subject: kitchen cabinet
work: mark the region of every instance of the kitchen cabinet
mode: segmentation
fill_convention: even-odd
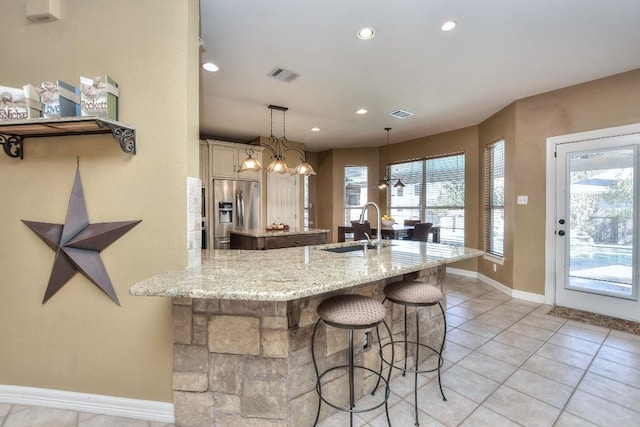
[[[318,230],[312,229],[303,231],[276,231],[256,232],[248,231],[244,232],[240,231],[232,231],[230,234],[230,249],[257,250],[265,250],[304,246],[317,245],[326,243],[328,230]]]
[[[250,171],[238,172],[242,161],[248,156],[247,152],[247,148],[252,148],[254,151],[253,156],[262,164],[262,147],[253,147],[246,144],[241,144],[222,141],[211,140],[207,140],[209,155],[210,178],[215,178],[249,180],[257,180],[261,181],[262,171]]]

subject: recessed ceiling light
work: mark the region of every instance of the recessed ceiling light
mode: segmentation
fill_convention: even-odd
[[[444,31],[450,31],[454,29],[456,27],[457,23],[454,21],[448,21],[444,23],[443,23],[441,27],[441,30]]]
[[[318,127],[312,127],[310,130],[314,132],[319,132],[320,130],[320,128]]]
[[[375,30],[371,27],[365,27],[361,29],[360,29],[357,34],[358,38],[365,40],[373,38],[375,35]]]
[[[204,69],[211,72],[215,72],[219,70],[219,67],[213,63],[211,62],[207,62],[202,65],[203,69]]]
[[[356,110],[356,114],[362,115],[367,113],[367,110],[363,108],[358,108],[360,109]]]

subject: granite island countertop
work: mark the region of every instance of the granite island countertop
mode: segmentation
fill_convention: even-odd
[[[459,246],[400,240],[385,240],[381,249],[369,249],[365,257],[363,250],[341,253],[328,252],[322,249],[356,245],[351,242],[279,249],[267,251],[235,250],[202,250],[200,266],[158,274],[133,285],[130,289],[130,294],[136,296],[153,296],[265,301],[288,301],[339,290],[379,280],[443,265],[462,260],[481,256],[483,251]]]
[[[311,234],[328,233],[331,231],[327,229],[303,228],[291,228],[287,230],[268,230],[264,229],[232,230],[231,232],[235,234],[242,235],[250,237],[262,237],[285,236],[300,235]]]

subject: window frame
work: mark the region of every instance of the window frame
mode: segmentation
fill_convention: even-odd
[[[487,255],[499,259],[504,259],[505,217],[505,205],[504,198],[506,149],[505,139],[502,138],[485,145],[484,162],[484,188],[484,250]],[[499,224],[495,215],[500,212],[501,222]]]
[[[344,225],[350,226],[353,218],[352,212],[357,210],[357,217],[359,217],[362,208],[368,201],[369,167],[366,165],[345,165],[343,170],[344,174],[343,179],[343,215]],[[359,205],[354,205],[348,204],[347,186],[348,172],[349,168],[359,168],[364,170],[359,174],[362,179],[363,183],[359,186],[360,190]],[[363,201],[363,196],[365,196]]]
[[[458,245],[464,245],[466,236],[465,227],[466,202],[465,198],[466,172],[466,156],[463,150],[417,159],[394,163],[389,166],[390,182],[396,182],[399,178],[406,185],[414,181],[413,195],[417,197],[417,202],[415,206],[396,205],[392,203],[394,196],[398,198],[399,189],[391,187],[387,193],[387,204],[390,214],[398,221],[404,216],[399,213],[405,211],[413,211],[407,219],[417,219],[423,222],[432,222],[441,229],[440,237],[442,242]],[[432,177],[441,178],[436,171],[435,174],[430,170],[434,165],[434,161],[450,158],[455,161],[463,163],[455,170],[462,173],[462,179],[455,182],[461,182],[462,200],[462,205],[449,206],[434,204],[427,204],[435,181],[428,180]],[[452,226],[446,226],[432,219],[434,215],[438,215],[438,211],[448,211],[463,210],[462,221],[451,220]],[[422,163],[421,171],[412,176],[403,175],[393,166],[407,165],[413,163]],[[406,186],[402,191],[404,195],[411,195]],[[462,236],[454,236],[459,229],[462,229]],[[419,183],[415,184],[417,178]]]

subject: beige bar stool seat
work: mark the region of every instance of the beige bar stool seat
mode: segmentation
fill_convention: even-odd
[[[366,329],[375,327],[378,334],[378,342],[381,355],[382,347],[378,327],[383,323],[391,340],[392,336],[390,328],[384,319],[386,311],[381,302],[373,298],[360,295],[347,294],[329,298],[321,303],[317,308],[318,320],[314,328],[311,347],[313,362],[317,378],[316,389],[319,397],[318,408],[314,426],[318,423],[322,402],[338,410],[350,413],[350,426],[353,426],[353,414],[371,411],[384,405],[389,426],[391,426],[388,409],[388,401],[390,394],[389,382],[392,369],[390,369],[387,378],[382,375],[382,371],[378,372],[366,367],[354,364],[354,343],[353,337],[355,329]],[[348,346],[349,353],[347,364],[330,367],[320,374],[316,358],[316,337],[319,327],[322,323],[334,327],[348,330],[349,341]],[[363,370],[371,372],[379,378],[371,395],[375,392],[381,380],[385,382],[385,394],[383,399],[379,402],[374,403],[371,407],[356,409],[355,404],[355,370]],[[322,394],[322,380],[325,375],[340,369],[346,369],[349,382],[349,403],[347,407],[335,404]],[[391,363],[393,363],[394,355],[392,350]]]
[[[419,281],[401,281],[387,285],[383,291],[385,295],[383,303],[388,300],[395,304],[404,306],[404,340],[395,340],[381,347],[400,345],[404,345],[404,367],[385,360],[381,349],[381,356],[384,362],[394,368],[401,370],[404,377],[407,372],[414,373],[414,395],[415,425],[419,426],[417,388],[418,374],[437,371],[440,390],[443,400],[447,400],[443,392],[440,371],[443,364],[442,352],[446,338],[446,316],[441,303],[443,296],[442,292],[435,286]],[[420,325],[419,308],[437,305],[441,309],[444,326],[444,332],[440,348],[436,349],[426,344],[420,342]],[[421,347],[435,354],[438,360],[436,366],[423,369],[419,368],[419,356]],[[415,325],[416,341],[408,340],[407,310],[409,306],[416,307],[416,321]],[[407,366],[409,344],[415,345],[414,367]]]

